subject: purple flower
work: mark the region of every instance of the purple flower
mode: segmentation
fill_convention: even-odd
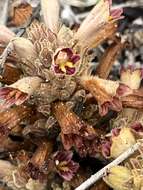
[[[70,48],[60,48],[62,49],[57,49],[54,55],[53,62],[52,67],[53,65],[53,69],[56,74],[62,74],[71,75],[75,74],[76,70],[76,63],[80,60],[80,56],[78,54],[74,54],[72,49]]]
[[[58,151],[53,155],[55,156],[53,156],[56,169],[57,173],[63,178],[68,181],[70,181],[73,177],[77,171],[79,167],[79,164],[73,161],[72,162],[73,153],[70,151]]]

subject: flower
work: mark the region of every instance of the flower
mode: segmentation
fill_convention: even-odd
[[[75,147],[76,150],[82,157],[87,155],[88,154],[94,154],[97,150],[97,145],[95,148],[96,140],[96,139],[98,135],[96,131],[95,131],[93,127],[87,124],[83,121],[63,103],[56,103],[54,107],[54,114],[61,128],[61,139],[65,150],[69,150],[73,147]],[[91,145],[92,143],[92,147]]]
[[[60,176],[64,178],[65,180],[70,181],[76,173],[79,167],[79,164],[73,161],[72,162],[73,153],[70,151],[57,151],[53,156],[53,157],[55,164],[56,170]]]
[[[123,12],[123,9],[122,8],[114,9],[112,10],[111,8],[112,4],[112,0],[107,0],[109,4],[109,10],[110,14],[109,18],[110,22],[112,20],[117,20],[123,18],[123,16],[121,16]]]
[[[82,23],[77,32],[75,36],[79,43],[83,48],[88,48],[95,47],[101,43],[106,39],[113,35],[116,31],[117,27],[116,21],[121,18],[122,10],[122,9],[111,10],[112,1],[110,0],[100,0],[95,6],[86,18]]]
[[[29,97],[29,96],[33,94],[33,93],[39,86],[42,80],[38,77],[25,77],[12,84],[7,87],[0,88],[0,97],[1,101],[0,106],[1,109],[5,109],[10,107],[15,104],[16,105],[20,105],[26,101]]]
[[[143,134],[143,126],[141,122],[137,121],[135,122],[133,122],[130,126],[131,129],[137,138],[142,138]]]
[[[76,70],[76,63],[80,60],[80,56],[78,54],[74,54],[72,49],[70,48],[59,48],[61,49],[57,49],[54,55],[53,62],[53,68],[56,74],[64,74],[71,75],[75,74]]]
[[[16,105],[20,105],[25,102],[28,98],[28,94],[18,90],[18,89],[13,88],[9,87],[3,87],[5,88],[1,88],[0,91],[0,99],[2,99],[3,100],[0,106],[1,109],[5,109],[10,107],[15,104]]]
[[[81,77],[81,82],[82,86],[90,92],[97,101],[99,106],[99,112],[102,116],[106,114],[107,114],[109,109],[117,111],[120,111],[122,108],[122,104],[120,100],[119,99],[118,89],[120,88],[120,83],[115,81],[108,80],[102,79],[96,76],[86,76],[86,75]]]

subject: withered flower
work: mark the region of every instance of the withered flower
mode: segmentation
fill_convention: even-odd
[[[39,77],[26,77],[19,80],[11,85],[7,86],[9,87],[4,87],[0,88],[0,97],[1,101],[2,101],[0,105],[1,109],[5,109],[10,107],[11,106],[15,104],[16,105],[20,105],[26,101],[34,92],[39,86],[42,81]]]
[[[5,64],[4,67],[2,75],[0,77],[0,82],[2,82],[8,85],[9,85],[15,82],[20,79],[20,78],[22,74],[21,70],[14,65],[11,60]],[[15,61],[14,62],[15,64]]]
[[[122,42],[122,39],[119,37],[115,37],[115,39],[114,39],[112,44],[106,49],[102,57],[101,58],[99,63],[96,69],[96,76],[97,74],[100,78],[107,79],[107,78],[109,75],[113,65],[115,62],[115,61],[120,53],[125,47],[127,44],[126,42]]]
[[[0,96],[1,100],[3,100],[2,104],[0,106],[2,110],[8,108],[13,105],[15,104],[16,105],[20,105],[25,102],[28,98],[28,94],[13,88],[9,87],[5,87],[1,89],[0,90]]]
[[[80,57],[78,54],[74,54],[72,49],[68,48],[60,48],[62,49],[57,49],[54,56],[53,61],[53,69],[56,74],[64,74],[71,75],[75,74],[76,70],[76,63],[79,61]]]
[[[104,140],[101,144],[101,149],[102,155],[106,158],[110,157],[110,153],[111,145],[112,144],[110,140],[108,139],[109,140]]]
[[[133,178],[131,171],[127,168],[123,166],[116,166],[111,168],[110,168],[108,172],[106,177],[103,178],[104,180],[108,185],[114,189],[123,190],[130,190],[132,188]]]
[[[115,135],[112,136],[111,140],[112,144],[111,142],[110,154],[110,157],[115,158],[116,158],[126,150],[136,143],[136,141],[135,137],[130,128],[126,127],[122,127],[124,128],[121,128],[120,132],[118,131],[119,132],[118,135],[115,136]]]
[[[68,181],[70,181],[76,173],[79,167],[79,164],[73,161],[72,162],[73,153],[70,151],[57,151],[53,156],[54,161],[56,170],[61,177]]]
[[[56,118],[61,128],[61,138],[63,145],[66,150],[70,150],[73,146],[81,156],[86,156],[87,154],[92,152],[93,154],[92,150],[93,146],[89,147],[89,143],[91,146],[92,142],[94,145],[93,140],[96,142],[96,138],[98,135],[97,133],[92,126],[89,125],[84,122],[73,112],[63,103],[56,103],[53,111]],[[97,151],[97,147],[96,145],[96,149]]]
[[[10,161],[0,160],[0,178],[1,180],[7,176],[11,175],[11,173],[15,168],[16,167],[9,162]]]

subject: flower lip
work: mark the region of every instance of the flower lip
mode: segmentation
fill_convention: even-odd
[[[80,59],[80,55],[78,54],[74,54],[72,49],[70,48],[59,48],[61,49],[57,49],[54,56],[53,61],[53,69],[56,74],[64,74],[71,75],[75,74],[76,70],[76,64]]]

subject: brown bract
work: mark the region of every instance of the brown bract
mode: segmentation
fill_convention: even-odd
[[[23,120],[30,117],[30,115],[32,112],[31,108],[24,106],[21,106],[17,107],[11,108],[8,110],[0,113],[0,132],[1,140],[3,139],[1,138],[6,138],[13,128],[15,127]]]
[[[31,16],[32,16],[32,8],[30,4],[26,3],[16,3],[16,2],[12,4],[11,7],[10,13],[9,18],[10,16],[9,20],[10,20],[8,24],[9,26],[13,26],[17,27],[21,26],[25,24],[29,21]]]

